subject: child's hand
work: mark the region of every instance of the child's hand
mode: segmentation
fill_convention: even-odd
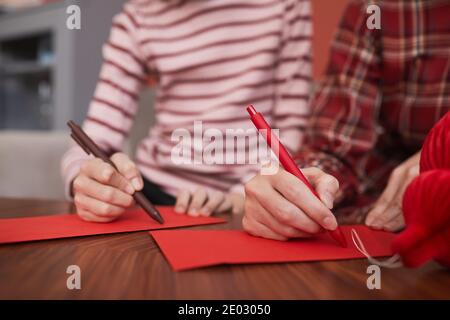
[[[116,153],[111,158],[112,162],[118,167],[119,173],[109,164],[98,158],[87,160],[82,164],[80,172],[73,182],[72,189],[74,200],[78,215],[83,219],[87,221],[102,222],[109,222],[117,218],[123,213],[125,209],[133,205],[134,201],[132,195],[134,192],[143,188],[143,180],[135,164],[124,153]]]
[[[208,195],[207,191],[203,188],[200,188],[192,193],[186,190],[183,190],[178,194],[175,207],[175,211],[178,213],[186,213],[191,216],[208,216],[214,213],[219,213],[231,211],[235,214],[243,213],[244,196],[236,193],[225,194],[222,192],[217,191]]]
[[[325,230],[335,230],[337,226],[337,221],[330,210],[333,206],[334,200],[339,189],[339,182],[333,177],[316,168],[309,168],[302,170],[306,177],[316,190],[322,200],[317,199],[304,183],[296,177],[280,168],[275,175],[257,175],[245,185],[245,213],[242,223],[244,229],[252,235],[279,240],[286,240],[290,238],[305,237]]]

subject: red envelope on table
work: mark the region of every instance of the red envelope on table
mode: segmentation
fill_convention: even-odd
[[[158,209],[165,220],[165,224],[160,224],[152,219],[141,209],[133,209],[128,211],[116,221],[109,223],[101,223],[87,222],[80,219],[77,215],[69,214],[8,219],[0,219],[0,244],[42,240],[74,237],[117,233],[161,229],[220,223],[225,222],[225,219],[214,217],[192,217],[182,214],[178,214],[174,212],[172,207],[159,206]]]
[[[362,225],[342,226],[342,230],[349,246],[345,248],[341,247],[325,233],[309,239],[298,239],[285,242],[254,237],[241,230],[190,230],[154,231],[150,232],[174,270],[178,271],[221,264],[242,264],[292,262],[334,260],[354,259],[364,257],[353,244],[351,236],[351,229],[356,230],[366,249],[372,257],[388,256],[392,254],[391,242],[395,235],[387,232],[372,230]]]

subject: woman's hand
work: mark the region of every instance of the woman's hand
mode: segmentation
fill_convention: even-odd
[[[243,195],[235,193],[224,194],[223,192],[217,191],[213,192],[210,194],[203,188],[199,188],[194,192],[190,192],[186,190],[180,191],[177,197],[175,208],[176,213],[186,213],[191,216],[208,216],[214,213],[221,213],[230,211],[234,214],[238,214],[243,212],[244,199]]]
[[[333,206],[334,200],[339,189],[339,184],[336,178],[323,172],[316,168],[301,169],[322,200],[317,199],[304,183],[296,177],[280,168],[275,175],[257,175],[245,185],[245,214],[242,222],[244,229],[252,235],[279,240],[285,240],[298,237],[306,237],[324,230],[335,230],[337,226],[337,221],[330,210]]]
[[[111,157],[111,161],[117,166],[119,173],[109,164],[97,158],[87,160],[82,164],[81,169],[78,175],[74,180],[72,186],[72,192],[74,196],[74,200],[78,215],[83,219],[87,221],[100,222],[109,222],[119,217],[125,210],[133,205],[134,201],[132,196],[134,192],[143,188],[143,180],[135,164],[123,153],[116,153]]]
[[[374,208],[368,213],[365,223],[370,227],[377,229],[383,229],[387,231],[397,231],[403,228],[405,224],[402,208],[402,200],[406,189],[413,179],[419,175],[420,152],[411,157],[394,169],[390,176],[387,186],[380,197],[375,204]]]

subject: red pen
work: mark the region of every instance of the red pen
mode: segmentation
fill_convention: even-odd
[[[320,198],[315,190],[308,181],[296,164],[288,152],[275,135],[271,135],[271,128],[260,113],[256,111],[252,105],[248,105],[247,109],[253,123],[261,134],[261,130],[266,130],[266,134],[263,134],[265,137],[269,146],[273,150],[275,154],[277,154],[276,149],[278,146],[278,157],[280,162],[283,166],[285,170],[289,172],[301,180],[311,191],[319,200]],[[332,231],[328,230],[331,237],[335,240],[343,247],[347,247],[347,243],[341,229],[338,227]]]

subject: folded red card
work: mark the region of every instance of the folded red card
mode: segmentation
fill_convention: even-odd
[[[192,217],[182,214],[178,214],[173,211],[173,207],[160,207],[158,209],[165,220],[165,224],[160,224],[152,219],[141,209],[133,209],[128,211],[117,220],[110,223],[101,223],[87,222],[80,219],[77,215],[71,214],[8,219],[0,219],[0,243],[10,243],[73,237],[116,233],[160,229],[199,225],[221,223],[226,221],[222,218],[210,217]]]
[[[374,257],[392,255],[391,242],[395,235],[387,232],[372,230],[362,225],[341,226],[349,245],[348,248],[342,248],[326,234],[321,234],[309,239],[298,239],[285,242],[254,237],[241,230],[189,230],[155,231],[150,232],[174,270],[176,271],[221,264],[269,263],[352,259],[365,257],[355,247],[351,238],[351,228],[356,230],[366,249]]]

